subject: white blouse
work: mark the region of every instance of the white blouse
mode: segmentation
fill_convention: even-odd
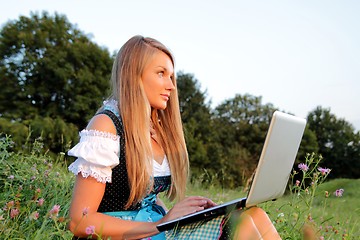
[[[103,183],[111,182],[112,169],[119,164],[120,148],[119,141],[119,136],[110,133],[93,130],[83,130],[79,133],[81,141],[68,151],[68,155],[76,157],[78,158],[67,168],[76,175],[80,173],[86,178],[90,176]],[[165,157],[161,165],[153,159],[153,176],[165,176],[170,175],[170,170],[167,158]]]

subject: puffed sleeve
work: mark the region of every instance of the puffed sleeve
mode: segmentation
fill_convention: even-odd
[[[68,151],[68,155],[76,157],[78,158],[70,165],[68,169],[76,175],[80,172],[85,179],[90,176],[95,178],[99,182],[105,183],[107,182],[111,182],[112,169],[119,164],[119,153],[120,149],[119,144],[119,136],[110,133],[102,132],[94,130],[82,130],[80,133],[80,141],[73,148]]]

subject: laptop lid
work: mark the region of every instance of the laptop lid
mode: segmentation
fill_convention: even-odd
[[[253,206],[263,202],[276,199],[280,197],[284,194],[293,165],[299,148],[306,124],[306,120],[295,116],[278,111],[275,111],[271,120],[269,128],[254,177],[247,197],[246,206],[247,207]]]

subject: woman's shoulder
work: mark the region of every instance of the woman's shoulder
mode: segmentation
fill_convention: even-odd
[[[116,129],[113,122],[111,118],[105,114],[97,114],[91,119],[86,129],[89,130],[94,130],[100,132],[105,132],[110,133],[114,135],[116,135]]]

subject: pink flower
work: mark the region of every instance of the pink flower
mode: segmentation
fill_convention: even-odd
[[[342,197],[344,190],[345,189],[337,189],[334,193],[336,197]]]
[[[14,175],[11,175],[7,178],[11,179],[14,179]]]
[[[85,229],[85,232],[87,235],[91,235],[95,233],[95,226],[91,226],[93,225],[89,226]]]
[[[10,214],[10,216],[12,219],[19,215],[20,211],[19,213],[19,209],[15,208],[13,209],[11,209]]]
[[[15,203],[13,202],[15,201],[9,201],[6,205],[6,209],[9,209],[13,207]]]
[[[45,200],[42,198],[41,198],[36,202],[38,202],[38,206],[42,206]]]
[[[58,215],[58,214],[60,210],[60,205],[56,205],[58,204],[54,205],[52,209],[50,210],[50,214],[53,215]]]
[[[89,208],[90,207],[85,207],[82,211],[83,216],[86,216],[88,214]]]
[[[300,163],[299,165],[298,163],[298,168],[303,171],[305,172],[308,171],[309,167],[305,164],[304,163]]]
[[[320,171],[322,175],[324,175],[330,173],[331,170],[327,168],[325,168],[319,167],[318,169],[319,173]]]
[[[36,211],[32,213],[29,217],[31,220],[37,220],[39,217],[39,213]]]
[[[300,185],[300,181],[298,180],[297,179],[295,185],[298,186]]]

